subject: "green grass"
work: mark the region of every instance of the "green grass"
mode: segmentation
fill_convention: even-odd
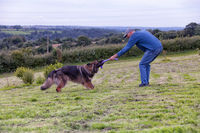
[[[151,66],[152,70],[150,79],[151,87],[138,88],[138,84],[140,83],[139,76],[139,67],[138,69],[139,58],[134,59],[130,58],[105,64],[103,69],[94,77],[93,82],[95,86],[95,90],[87,90],[81,86],[70,82],[65,88],[63,88],[61,93],[56,93],[54,86],[45,91],[41,91],[39,86],[18,85],[20,87],[0,89],[0,133],[9,132],[88,132],[106,132],[113,133],[117,132],[124,133],[135,133],[196,133],[200,132],[200,64],[199,60],[200,56],[191,53],[187,54],[169,56],[170,61],[166,62],[163,62],[164,57],[162,56],[155,60]],[[0,78],[2,82],[4,78]]]
[[[32,33],[33,32],[35,31],[33,30],[28,30],[18,29],[20,30],[12,29],[3,29],[0,31],[8,34],[17,35],[28,35]],[[57,32],[58,33],[62,33],[62,32],[58,30],[59,31],[50,30],[49,31],[53,33]],[[39,32],[43,32],[46,30],[39,30]]]
[[[6,30],[2,30],[2,32],[14,35],[27,35],[32,33],[30,32],[34,32],[30,30],[29,31],[25,31],[20,29],[19,30],[13,29],[4,29]]]

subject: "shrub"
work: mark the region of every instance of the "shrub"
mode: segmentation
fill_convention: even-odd
[[[23,67],[19,67],[19,69],[18,67],[15,73],[15,74],[18,78],[22,79],[25,84],[32,84],[34,80],[34,75],[32,70],[28,68]]]
[[[46,67],[44,71],[44,77],[47,78],[49,73],[52,71],[62,67],[64,65],[61,63],[57,62],[56,64],[52,65],[52,64]]]
[[[200,48],[197,48],[197,52],[199,56],[200,54]]]
[[[42,84],[45,80],[46,79],[41,76],[39,76],[36,80],[36,84]]]
[[[22,79],[23,75],[23,74],[29,69],[24,67],[20,67],[16,69],[18,70],[15,71],[15,76],[17,76],[17,77]]]
[[[58,62],[61,62],[62,60],[62,51],[58,48],[55,49],[54,48],[52,53],[55,59],[57,59]]]
[[[22,66],[24,65],[24,61],[25,57],[22,51],[16,50],[17,51],[13,51],[11,54],[11,56],[14,61],[14,63],[17,67]]]
[[[15,71],[17,67],[16,66],[14,63],[13,58],[12,60],[11,55],[7,54],[6,52],[2,52],[0,55],[0,73],[6,72],[10,72]]]
[[[24,72],[22,79],[25,84],[32,84],[34,80],[34,75],[32,70],[28,70]]]

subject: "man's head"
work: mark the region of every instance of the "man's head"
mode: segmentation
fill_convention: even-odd
[[[131,36],[135,31],[136,30],[130,29],[129,29],[124,33],[123,38],[130,38]]]

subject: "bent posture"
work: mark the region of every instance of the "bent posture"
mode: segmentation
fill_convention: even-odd
[[[144,52],[144,55],[141,60],[139,64],[140,71],[141,83],[138,87],[149,86],[150,67],[150,63],[162,52],[163,48],[161,42],[153,35],[150,32],[146,31],[141,31],[129,30],[124,34],[124,38],[129,38],[129,40],[126,46],[116,54],[109,58],[110,60],[114,60],[116,58],[121,56],[125,53],[136,44],[136,46]]]

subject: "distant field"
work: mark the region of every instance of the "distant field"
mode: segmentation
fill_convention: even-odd
[[[63,88],[61,93],[56,93],[55,86],[52,87],[46,91],[40,91],[40,86],[28,86],[11,89],[0,89],[0,133],[9,132],[81,132],[111,132],[109,133],[120,132],[124,133],[129,132],[142,132],[161,133],[165,132],[169,133],[173,132],[180,133],[196,133],[200,132],[200,56],[195,53],[191,54],[169,56],[167,61],[164,57],[159,57],[152,65],[151,77],[150,79],[151,87],[138,88],[138,84],[140,83],[139,76],[139,69],[138,67],[139,59],[130,58],[125,60],[121,60],[108,64],[110,63],[105,64],[103,69],[95,76],[93,82],[96,86],[94,90],[87,90],[80,85],[70,83],[64,88]],[[0,77],[0,88],[4,87],[8,81],[10,85],[20,85],[23,83],[10,74],[8,78]]]
[[[5,29],[0,31],[2,32],[14,35],[27,35],[32,33],[30,32],[34,32],[30,30],[28,31],[21,30],[11,29]]]
[[[17,30],[15,29],[4,29],[0,31],[2,32],[14,35],[28,35],[32,33],[33,32],[35,31],[33,30],[28,30],[26,31],[22,29]],[[56,31],[52,30],[51,32],[53,33],[57,32],[58,33],[63,33],[60,31]],[[38,30],[39,32],[43,32],[47,30]]]

